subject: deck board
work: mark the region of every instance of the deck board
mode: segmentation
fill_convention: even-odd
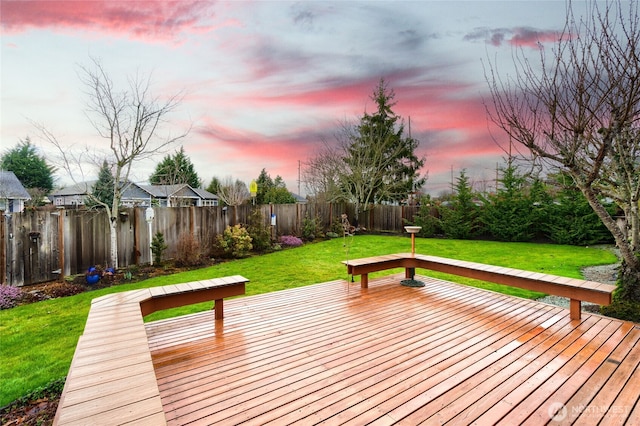
[[[343,280],[225,301],[225,320],[216,322],[211,311],[146,324],[146,330],[163,406],[168,424],[408,424],[490,424],[545,423],[550,420],[549,407],[556,402],[566,404],[568,421],[631,423],[638,416],[639,342],[640,328],[635,324],[585,313],[580,321],[570,319],[567,309],[419,276],[427,285],[419,289],[398,285],[404,274],[397,275],[369,280],[369,289]],[[599,413],[574,408],[599,403]]]

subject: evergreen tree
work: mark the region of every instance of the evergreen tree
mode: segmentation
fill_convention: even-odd
[[[544,236],[547,225],[551,219],[550,215],[553,204],[553,199],[546,184],[538,177],[534,177],[529,193],[531,201],[531,211],[532,231],[534,235],[534,238],[540,238]]]
[[[535,229],[533,225],[533,201],[526,191],[526,178],[518,174],[517,169],[510,161],[500,178],[501,187],[496,190],[495,194],[490,194],[483,198],[484,206],[482,210],[482,220],[493,237],[501,241],[529,241],[535,236]]]
[[[296,200],[287,188],[285,183],[282,177],[278,175],[275,179],[272,179],[265,169],[263,168],[259,176],[256,180],[257,185],[256,202],[257,205],[264,204],[291,204],[296,202]]]
[[[113,202],[115,181],[108,163],[105,159],[99,171],[98,178],[92,189],[92,196],[87,199],[85,205],[90,208],[111,206]]]
[[[221,184],[220,180],[216,177],[213,177],[209,185],[206,189],[209,192],[217,195],[220,191]]]
[[[372,201],[377,203],[385,201],[399,202],[407,199],[409,194],[418,190],[425,184],[426,178],[420,177],[419,171],[425,162],[424,158],[418,158],[415,152],[420,143],[410,135],[406,136],[404,122],[393,112],[395,94],[393,90],[388,88],[386,82],[382,78],[370,98],[375,102],[376,110],[373,114],[365,113],[356,129],[344,160],[352,172],[365,175],[363,179],[354,176],[351,182],[360,182],[368,186],[368,190],[364,191],[354,188],[355,197],[361,198],[363,194],[368,194],[367,199],[358,199],[357,202],[365,204]]]
[[[451,202],[447,205],[441,205],[439,209],[441,219],[440,224],[447,238],[460,239],[469,239],[478,234],[479,230],[479,210],[473,199],[473,193],[465,170],[462,170],[456,184],[455,191],[455,196]]]
[[[26,137],[24,141],[21,140],[16,146],[3,154],[0,163],[0,169],[13,172],[26,189],[38,189],[46,195],[52,191],[54,182],[53,175],[55,168],[47,163],[43,156],[39,156],[37,152],[37,148],[31,144],[30,138]]]
[[[558,244],[589,245],[598,243],[611,242],[612,236],[593,210],[580,190],[574,186],[571,178],[564,174],[560,174],[555,177],[555,181],[558,186],[559,190],[551,207],[549,216],[552,220],[548,221],[546,229],[550,239]]]
[[[199,188],[201,183],[199,178],[191,161],[186,155],[183,147],[173,155],[168,155],[157,165],[155,170],[149,179],[151,184],[160,185],[187,184],[193,188]]]

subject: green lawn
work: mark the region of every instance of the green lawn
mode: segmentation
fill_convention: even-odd
[[[360,235],[354,237],[336,239],[240,260],[223,263],[212,267],[156,278],[133,284],[119,286],[0,311],[0,407],[5,405],[37,388],[66,375],[79,337],[83,330],[92,298],[115,292],[239,274],[248,278],[247,295],[264,293],[342,278],[347,279],[346,268],[340,261],[369,256],[410,251],[409,237]],[[415,252],[579,278],[584,266],[615,263],[618,259],[607,250],[568,246],[524,243],[508,243],[431,239],[417,238]],[[432,276],[528,298],[536,298],[541,295],[532,292],[433,272]],[[153,314],[149,320],[211,308],[211,302]],[[402,271],[398,269],[370,275],[373,277]]]

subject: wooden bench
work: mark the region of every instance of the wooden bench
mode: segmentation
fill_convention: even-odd
[[[616,287],[613,285],[522,270],[479,263],[432,256],[406,253],[395,254],[357,259],[342,262],[347,265],[349,275],[361,275],[361,287],[365,289],[368,285],[368,273],[395,268],[405,268],[405,277],[413,277],[413,269],[419,268],[452,274],[466,277],[554,295],[569,298],[570,302],[570,319],[581,319],[581,302],[585,301],[603,305],[610,305],[612,300],[612,294]]]
[[[245,294],[245,283],[249,281],[240,275],[131,291],[106,295],[93,300],[83,334],[78,341],[53,424],[58,425],[122,425],[126,424],[147,425],[165,425],[166,421],[150,353],[144,323],[144,316],[160,310],[213,300],[216,320],[223,320],[223,298]]]

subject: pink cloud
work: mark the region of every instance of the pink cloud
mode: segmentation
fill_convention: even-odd
[[[509,43],[514,46],[523,47],[537,48],[540,43],[555,43],[559,37],[558,31],[542,31],[524,27],[519,28],[514,28],[512,37],[509,39]]]
[[[464,40],[469,41],[483,41],[496,47],[500,46],[505,42],[511,45],[521,47],[537,48],[540,43],[555,43],[558,39],[559,35],[558,31],[552,30],[540,30],[529,27],[501,28],[477,28],[464,36]]]
[[[3,1],[0,21],[4,31],[17,33],[32,28],[83,29],[126,34],[135,38],[172,38],[182,32],[196,32],[205,29],[201,24],[203,18],[212,15],[210,3],[202,1],[129,1],[125,2],[104,0],[80,1]]]

